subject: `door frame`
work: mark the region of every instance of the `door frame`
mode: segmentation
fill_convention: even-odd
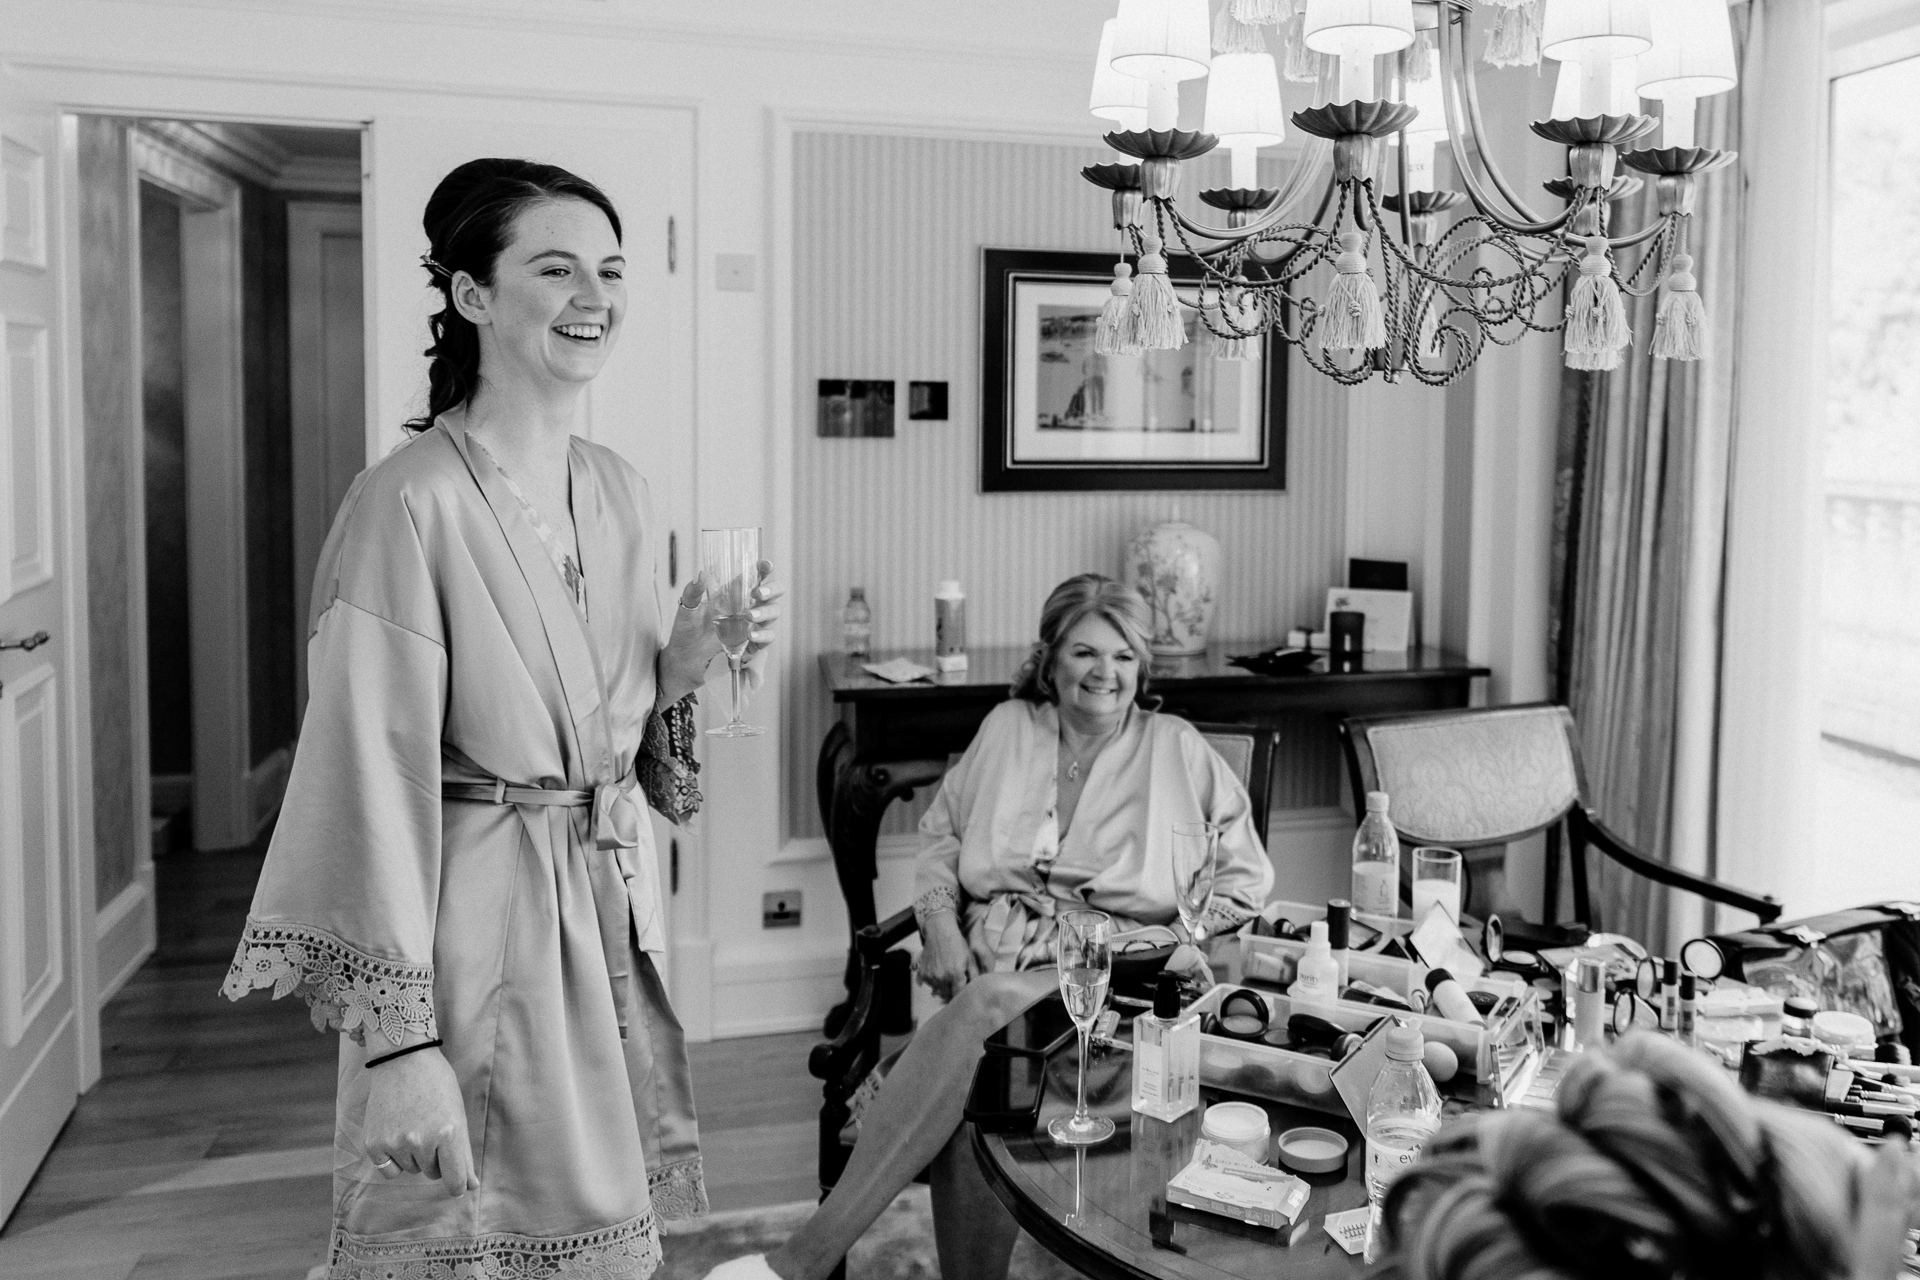
[[[320,357],[325,324],[321,306],[322,242],[326,236],[350,233],[361,240],[363,265],[366,257],[364,222],[360,203],[295,201],[287,205],[288,279],[292,464],[293,558],[297,574],[316,563],[334,514],[328,505],[327,462],[331,442],[319,395],[324,373]],[[311,583],[295,579],[296,726],[303,715],[307,697],[306,644],[307,589]]]

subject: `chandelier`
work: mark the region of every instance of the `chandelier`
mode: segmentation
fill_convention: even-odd
[[[1344,384],[1408,374],[1428,385],[1447,385],[1471,368],[1489,344],[1513,345],[1528,333],[1560,333],[1568,368],[1613,370],[1633,341],[1624,299],[1660,294],[1650,351],[1658,359],[1697,360],[1707,349],[1706,317],[1687,249],[1698,177],[1733,162],[1736,153],[1693,145],[1695,101],[1737,84],[1727,0],[1483,0],[1478,15],[1472,0],[1219,0],[1215,16],[1206,0],[1124,0],[1102,30],[1090,110],[1118,127],[1104,139],[1124,160],[1083,168],[1086,180],[1112,193],[1113,222],[1126,247],[1095,331],[1096,350],[1109,355],[1182,347],[1193,334],[1218,359],[1250,358],[1267,335],[1298,347],[1312,367]],[[1475,45],[1490,66],[1560,65],[1552,117],[1531,123],[1532,133],[1567,148],[1567,176],[1545,184],[1557,207],[1541,210],[1503,174],[1490,153],[1476,82]],[[1204,225],[1176,207],[1181,165],[1220,146],[1231,154],[1230,186],[1198,192],[1225,225]],[[1259,185],[1256,152],[1283,140],[1282,70],[1314,99],[1289,119],[1309,139],[1277,188]],[[1612,227],[1610,206],[1654,182],[1657,212],[1644,228]],[[1178,129],[1178,82],[1207,77],[1203,131]],[[1181,251],[1199,263],[1198,287],[1183,299],[1168,276],[1168,256]],[[1434,151],[1445,146],[1459,191],[1435,185]],[[1659,120],[1638,110],[1642,97],[1663,102]]]

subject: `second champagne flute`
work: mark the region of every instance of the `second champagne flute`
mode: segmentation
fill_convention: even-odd
[[[1054,1118],[1047,1130],[1057,1144],[1072,1146],[1092,1146],[1113,1137],[1115,1122],[1104,1116],[1090,1116],[1086,1101],[1086,1064],[1090,1049],[1090,1032],[1105,1004],[1111,972],[1111,918],[1103,912],[1081,910],[1063,913],[1057,920],[1057,961],[1063,1001],[1079,1032],[1077,1103],[1073,1116]]]
[[[702,529],[700,535],[700,554],[709,600],[723,648],[727,655],[731,678],[731,720],[708,731],[710,735],[732,737],[758,736],[766,731],[741,720],[744,657],[751,639],[755,589],[759,582],[760,530],[755,528]]]

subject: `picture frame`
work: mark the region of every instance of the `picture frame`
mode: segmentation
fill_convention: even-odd
[[[1256,360],[1212,360],[1196,337],[1202,332],[1197,315],[1184,307],[1189,337],[1186,347],[1136,356],[1099,356],[1092,348],[1093,326],[1110,293],[1117,254],[984,248],[982,252],[981,491],[1218,490],[1285,490],[1287,364],[1285,344],[1271,337],[1261,339]],[[1169,260],[1169,276],[1183,297],[1193,299],[1202,276],[1197,261],[1177,256]]]

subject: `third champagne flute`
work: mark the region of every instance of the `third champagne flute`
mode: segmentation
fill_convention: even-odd
[[[754,593],[759,581],[760,531],[756,528],[701,529],[700,537],[701,561],[710,604],[728,660],[731,678],[731,718],[727,723],[707,731],[713,736],[740,737],[762,735],[765,729],[747,724],[741,720],[743,661],[751,638]]]
[[[1110,917],[1098,911],[1064,912],[1057,920],[1057,957],[1060,986],[1067,1011],[1075,1023],[1079,1033],[1077,1105],[1072,1117],[1056,1117],[1047,1128],[1055,1143],[1072,1146],[1090,1146],[1106,1141],[1116,1130],[1111,1118],[1089,1115],[1086,1100],[1086,1063],[1090,1052],[1090,1031],[1104,1006],[1111,974]]]
[[[1198,947],[1205,939],[1204,915],[1213,893],[1217,849],[1220,832],[1219,827],[1203,822],[1179,822],[1172,826],[1172,855],[1176,903],[1180,918],[1188,931],[1193,944]]]

